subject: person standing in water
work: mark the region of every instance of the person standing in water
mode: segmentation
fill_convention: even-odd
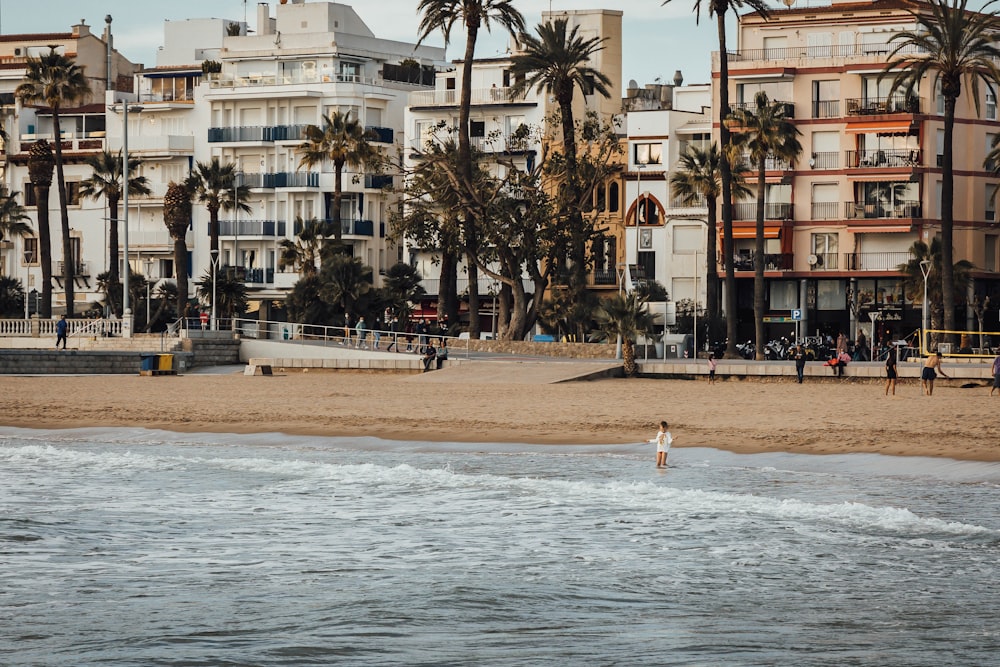
[[[651,443],[655,443],[657,447],[656,452],[656,468],[667,468],[667,461],[669,450],[673,440],[672,436],[669,430],[667,421],[661,421],[659,429],[655,437],[647,442]]]

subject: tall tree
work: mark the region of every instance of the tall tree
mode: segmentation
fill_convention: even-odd
[[[470,127],[473,64],[479,31],[483,27],[489,32],[493,25],[501,26],[512,35],[525,31],[524,17],[513,5],[513,0],[420,0],[417,10],[422,16],[419,28],[421,43],[431,32],[442,30],[446,46],[450,41],[451,32],[456,22],[461,21],[466,29],[466,35],[459,106],[459,146],[458,161],[462,165],[463,185],[467,188],[472,188],[474,171],[471,150]],[[469,281],[470,337],[478,338],[480,334],[477,254],[478,255],[479,236],[475,217],[466,210],[463,226]],[[449,293],[445,298],[455,300],[455,309],[457,313],[457,296]],[[452,257],[442,261],[443,266],[455,262]]]
[[[755,95],[753,109],[746,108],[737,110],[731,116],[734,134],[733,139],[735,147],[746,152],[757,173],[757,199],[754,267],[754,305],[756,356],[758,360],[764,359],[766,340],[763,317],[766,309],[766,296],[764,276],[765,261],[764,244],[764,226],[766,198],[766,168],[769,158],[794,165],[803,148],[797,138],[800,133],[788,116],[788,104],[770,100],[765,92],[761,91]]]
[[[324,260],[319,276],[319,295],[325,302],[342,310],[347,322],[357,316],[356,305],[372,288],[372,268],[362,263],[360,259],[337,253]]]
[[[52,112],[58,194],[60,204],[63,258],[63,276],[67,317],[74,316],[74,280],[75,268],[68,216],[68,206],[64,175],[60,119],[60,110],[63,105],[81,101],[91,93],[90,86],[82,68],[76,64],[74,59],[57,52],[55,46],[50,46],[50,52],[35,58],[27,58],[25,76],[14,94],[25,104],[46,104]]]
[[[342,179],[344,167],[359,168],[363,166],[378,167],[381,163],[380,154],[371,144],[372,135],[364,129],[359,120],[351,118],[350,112],[342,114],[338,111],[333,111],[330,115],[322,119],[322,126],[308,125],[303,132],[305,140],[297,149],[300,155],[300,167],[310,167],[321,164],[327,159],[334,165],[334,195],[330,220],[335,241],[335,245],[340,246],[342,242],[341,206],[343,194]]]
[[[939,91],[944,101],[942,161],[941,219],[942,287],[943,327],[950,332],[955,329],[954,218],[954,176],[953,146],[956,104],[962,93],[963,81],[968,85],[978,115],[980,107],[980,83],[995,92],[1000,84],[1000,70],[997,65],[1000,55],[1000,47],[996,41],[998,12],[992,8],[998,0],[989,0],[978,13],[968,10],[968,0],[928,0],[905,8],[915,19],[918,29],[896,33],[890,40],[891,50],[882,77],[891,77],[890,95],[900,89],[915,93],[922,79],[928,78]]]
[[[708,235],[706,250],[706,309],[709,321],[708,328],[712,343],[720,335],[719,324],[721,316],[718,273],[717,269],[718,261],[718,199],[721,193],[721,167],[722,159],[717,144],[713,142],[709,147],[703,147],[692,144],[681,156],[670,178],[671,189],[677,198],[689,206],[705,205],[707,212]],[[731,167],[733,192],[739,199],[751,193],[744,182],[748,170],[743,162],[736,162]]]
[[[635,344],[639,336],[653,336],[655,328],[654,319],[646,304],[637,291],[634,290],[624,295],[617,294],[602,301],[597,314],[597,321],[599,329],[599,338],[603,340],[622,338],[622,353],[624,372],[627,377],[634,377],[637,373],[637,366],[635,360]]]
[[[164,223],[174,243],[174,266],[177,289],[176,299],[177,303],[177,316],[182,318],[187,316],[186,308],[188,299],[188,253],[186,243],[186,235],[191,223],[192,205],[192,196],[185,184],[170,182],[164,195],[163,214]]]
[[[903,275],[903,287],[906,298],[916,303],[923,304],[925,279],[920,264],[925,261],[930,262],[926,283],[927,291],[927,305],[931,329],[949,329],[943,322],[944,311],[943,306],[944,300],[943,285],[944,267],[943,244],[940,238],[934,237],[929,245],[921,241],[916,241],[909,249],[911,257],[906,263],[900,264],[897,268]],[[954,278],[952,299],[962,298],[971,282],[974,265],[966,260],[960,260],[952,264],[952,274]]]
[[[553,96],[559,108],[562,136],[562,162],[564,166],[565,191],[569,198],[569,232],[571,236],[569,259],[571,263],[570,288],[574,293],[582,292],[586,284],[587,262],[587,247],[591,234],[591,225],[583,218],[581,202],[590,196],[590,191],[585,192],[578,172],[577,133],[572,103],[577,90],[586,95],[597,93],[609,99],[611,81],[604,73],[589,65],[593,56],[604,48],[604,39],[595,37],[585,38],[579,35],[579,26],[569,28],[567,19],[560,18],[536,26],[537,37],[522,32],[520,38],[524,52],[512,59],[511,72],[515,79],[513,93],[518,96],[530,89]]]
[[[229,212],[236,210],[249,214],[252,209],[246,202],[249,192],[249,187],[237,184],[235,163],[223,163],[215,156],[208,162],[197,162],[185,185],[188,190],[197,201],[204,204],[209,213],[210,251],[213,257],[218,257],[220,228],[219,221],[219,209]]]
[[[729,84],[728,51],[726,29],[726,15],[731,11],[735,14],[746,7],[766,20],[770,16],[766,0],[704,0],[708,16],[716,19],[717,36],[719,47],[719,98],[718,119],[720,131],[720,152],[724,159],[720,163],[720,172],[722,204],[721,209],[723,224],[723,251],[725,266],[725,288],[727,339],[725,358],[740,358],[737,348],[737,310],[734,256],[735,248],[733,237],[733,179],[731,166],[729,161],[731,137],[726,120],[731,111],[729,103]],[[694,0],[693,11],[699,24],[703,4],[702,0]],[[661,4],[667,5],[672,0],[664,0]]]
[[[109,294],[115,294],[120,277],[119,268],[119,248],[118,207],[123,195],[123,156],[121,152],[115,154],[108,151],[104,151],[88,158],[87,162],[92,170],[92,175],[80,183],[80,196],[96,199],[103,197],[107,200],[109,216],[108,251],[108,281],[110,285]],[[130,158],[128,168],[128,187],[130,196],[148,195],[151,191],[146,176],[132,175],[140,168],[141,160]],[[121,317],[120,303],[112,302],[113,311]]]
[[[51,147],[46,140],[41,139],[31,144],[27,162],[29,177],[35,196],[38,233],[39,262],[41,266],[42,282],[42,299],[39,309],[41,318],[48,319],[52,317],[52,253],[49,214],[49,198],[54,166],[54,159]]]
[[[0,184],[0,242],[15,235],[24,237],[31,234],[30,218],[26,213],[24,208],[17,200],[19,192],[10,192],[5,185]]]
[[[304,222],[299,217],[296,222],[302,227],[297,236],[297,240],[283,239],[279,245],[279,261],[282,266],[292,266],[302,276],[315,275],[318,270],[320,257],[325,243],[324,230],[325,225],[314,218]]]

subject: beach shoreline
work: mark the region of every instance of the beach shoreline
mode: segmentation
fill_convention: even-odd
[[[989,388],[936,387],[934,397],[923,396],[917,381],[902,381],[895,396],[885,397],[882,385],[869,382],[762,382],[638,379],[610,379],[552,384],[421,382],[421,376],[358,372],[287,372],[268,377],[250,377],[234,373],[149,377],[127,376],[6,376],[0,425],[29,428],[138,427],[170,431],[248,434],[273,432],[313,436],[369,436],[402,441],[633,445],[652,438],[661,419],[669,420],[676,447],[710,447],[738,453],[783,452],[814,454],[875,453],[900,456],[926,456],[990,462],[1000,461],[1000,399],[989,397]]]

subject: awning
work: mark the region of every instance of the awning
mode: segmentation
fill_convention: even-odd
[[[908,121],[890,120],[892,121],[874,121],[854,123],[848,123],[844,132],[853,133],[905,134],[915,133],[915,130],[911,129],[911,123]]]
[[[756,238],[756,228],[733,228],[733,239],[752,239]],[[781,226],[777,225],[770,226],[766,225],[764,229],[764,239],[774,239],[779,238],[780,234]],[[724,235],[720,229],[720,231],[720,238]]]
[[[882,225],[880,226],[848,226],[847,231],[851,233],[908,233],[913,231],[912,225]]]

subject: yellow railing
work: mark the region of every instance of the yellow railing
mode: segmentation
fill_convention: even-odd
[[[940,349],[943,356],[952,357],[980,357],[993,356],[1000,348],[1000,331],[953,330],[935,329],[926,329],[921,337],[920,351],[923,356]],[[938,342],[936,349],[930,349],[929,341],[942,336],[956,336],[959,341],[958,345],[946,342]],[[961,350],[970,350],[965,353]]]

